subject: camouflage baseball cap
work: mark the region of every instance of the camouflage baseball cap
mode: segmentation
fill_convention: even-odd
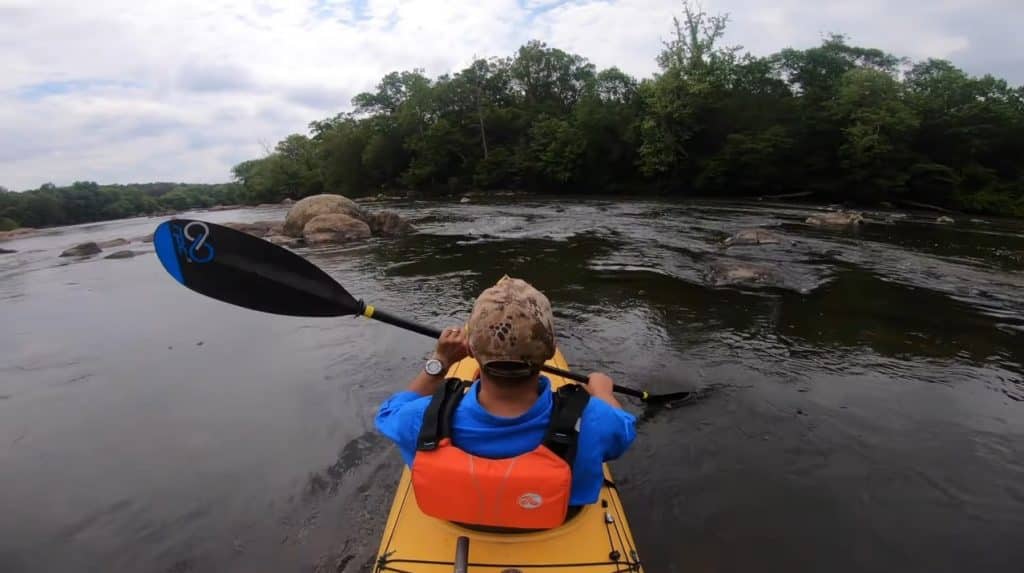
[[[555,354],[555,344],[551,306],[547,297],[523,280],[506,276],[482,293],[476,301],[468,324],[469,344],[474,356],[484,370],[490,373],[499,366],[512,366],[493,373],[515,377],[528,375],[537,371],[541,365]]]

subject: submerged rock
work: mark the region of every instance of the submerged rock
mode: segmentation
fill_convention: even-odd
[[[317,215],[310,220],[303,229],[303,237],[307,244],[314,245],[337,243],[342,243],[354,240],[367,238],[371,236],[370,226],[364,222],[348,215],[337,213]]]
[[[396,213],[391,211],[382,211],[379,212],[367,214],[366,221],[372,233],[376,235],[389,236],[400,236],[415,232],[415,227]]]
[[[805,220],[806,223],[815,226],[831,226],[835,227],[856,225],[862,223],[864,219],[862,214],[858,212],[835,212],[833,213],[823,213],[812,215]]]
[[[118,238],[109,240],[96,243],[102,249],[110,248],[127,245],[129,242],[129,240],[122,238]]]
[[[86,242],[67,249],[60,254],[60,257],[79,257],[95,255],[103,251],[96,242]]]
[[[738,262],[715,262],[710,265],[709,272],[709,282],[715,286],[723,286],[737,284],[751,284],[762,283],[772,280],[775,276],[774,271],[769,267],[757,264]]]
[[[123,259],[132,258],[137,255],[134,251],[128,250],[121,250],[123,251],[118,251],[104,257],[106,259]]]
[[[755,245],[778,244],[782,242],[782,237],[775,233],[762,228],[743,229],[723,241],[724,246],[749,245]]]
[[[317,216],[332,214],[339,214],[358,220],[364,219],[365,215],[359,206],[353,201],[341,195],[333,194],[321,194],[304,198],[293,205],[287,214],[283,230],[284,234],[294,237],[300,237],[304,236],[306,225]]]
[[[152,243],[154,239],[154,236],[151,232],[150,234],[136,237],[132,238],[130,242]]]

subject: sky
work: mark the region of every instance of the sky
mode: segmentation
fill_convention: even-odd
[[[670,32],[671,18],[681,12],[681,0],[89,0],[0,0],[0,186],[19,190],[83,180],[111,183],[162,181],[213,182],[229,181],[233,164],[263,155],[289,133],[305,133],[309,122],[349,110],[353,95],[370,89],[389,71],[422,68],[430,75],[460,70],[476,57],[506,56],[531,38],[587,57],[599,67],[616,66],[640,78],[656,72],[655,57]],[[855,45],[880,48],[911,59],[946,58],[975,75],[990,73],[1017,85],[1024,84],[1024,0],[704,0],[706,11],[731,15],[725,43],[765,56],[787,47],[808,48],[818,44],[825,33],[845,33]]]

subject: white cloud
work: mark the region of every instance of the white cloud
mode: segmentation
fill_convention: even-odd
[[[454,71],[478,56],[506,55],[532,37],[588,57],[600,67],[615,65],[638,76],[654,72],[654,59],[681,4],[676,0],[254,0],[98,0],[86,3],[75,0],[0,0],[0,184],[21,190],[49,181],[61,184],[80,179],[114,182],[159,180],[224,181],[235,161],[255,156],[289,133],[305,131],[307,123],[347,109],[352,95],[371,87],[388,71],[423,67],[430,75]],[[759,54],[816,44],[824,32],[847,32],[857,44],[879,47],[914,58],[949,57],[975,73],[991,72],[1024,82],[1024,44],[1010,23],[1024,21],[1024,5],[1016,0],[922,0],[896,5],[878,0],[834,0],[815,3],[793,0],[707,0],[708,11],[732,13],[728,40]]]

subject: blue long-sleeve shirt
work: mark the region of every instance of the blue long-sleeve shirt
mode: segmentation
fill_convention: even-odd
[[[475,382],[456,409],[452,423],[454,444],[472,455],[494,459],[513,457],[535,449],[543,440],[548,427],[553,403],[549,379],[540,376],[541,391],[538,400],[526,413],[514,418],[499,417],[487,412],[478,401],[480,382]],[[635,439],[635,416],[597,399],[591,399],[584,410],[581,420],[576,458],[573,469],[570,505],[583,505],[597,502],[603,481],[602,463],[620,457]],[[406,464],[411,466],[424,413],[432,398],[409,391],[394,394],[381,405],[375,421],[378,430],[396,443]]]

